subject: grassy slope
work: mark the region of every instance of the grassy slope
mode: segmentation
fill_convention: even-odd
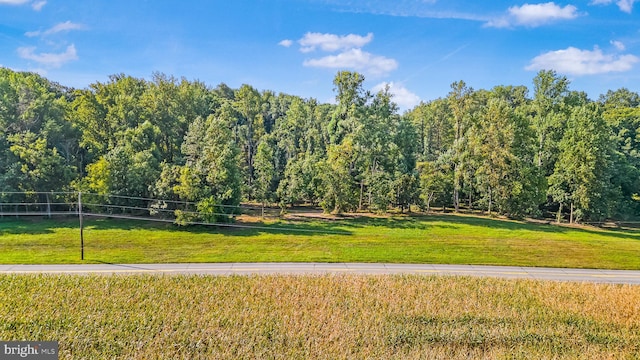
[[[465,216],[445,215],[404,218],[365,218],[336,221],[318,221],[268,224],[273,230],[218,228],[179,228],[171,225],[115,220],[89,220],[85,229],[85,262],[131,263],[180,262],[381,262],[481,264],[562,267],[640,269],[640,231],[620,230],[578,229]],[[79,232],[76,219],[35,221],[2,219],[0,223],[0,263],[79,263]],[[305,230],[298,233],[290,229]]]
[[[418,358],[466,359],[470,358],[511,359],[578,358],[587,359],[622,358],[640,358],[640,286],[630,286],[542,282],[523,280],[403,276],[279,276],[257,277],[109,276],[62,276],[0,275],[0,340],[53,339],[60,342],[60,358],[195,359],[371,359]]]

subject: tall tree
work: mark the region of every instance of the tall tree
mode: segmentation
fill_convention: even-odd
[[[511,103],[499,91],[494,93],[480,114],[478,120],[470,130],[469,135],[470,149],[478,165],[475,172],[475,179],[482,194],[490,216],[494,207],[498,212],[514,216],[520,216],[532,213],[542,199],[540,185],[542,179],[533,163],[534,149],[531,142],[533,135],[530,131],[530,125],[524,116],[518,114]]]
[[[79,156],[78,133],[68,120],[70,109],[67,101],[69,97],[68,90],[34,73],[18,72],[0,67],[0,188],[13,191],[23,190],[36,191],[59,191],[68,187],[70,182],[78,177],[77,165]]]
[[[393,165],[391,154],[392,150],[393,138],[399,119],[397,115],[397,105],[391,101],[391,96],[388,86],[376,94],[372,102],[363,108],[361,117],[354,119],[357,125],[353,129],[352,134],[354,141],[357,161],[358,159],[357,179],[360,185],[359,208],[362,208],[365,185],[369,191],[369,203],[377,203],[376,207],[381,210],[386,210],[389,203],[394,199],[388,194],[394,194],[391,190],[393,179]],[[385,205],[381,203],[389,199]]]
[[[568,115],[564,105],[565,100],[569,92],[568,88],[569,82],[566,77],[558,75],[555,71],[549,70],[543,70],[538,73],[534,79],[534,97],[531,103],[531,111],[534,129],[535,129],[538,143],[537,158],[537,165],[547,177],[554,171],[554,167],[559,151],[558,147],[563,135],[566,120]]]
[[[277,185],[276,163],[274,151],[274,139],[270,136],[264,136],[261,140],[258,146],[255,158],[255,167],[256,177],[255,190],[256,198],[262,203],[263,209],[266,204],[273,201]]]
[[[610,174],[610,131],[602,117],[602,109],[596,104],[592,103],[574,109],[568,121],[567,128],[559,147],[561,151],[553,173],[549,179],[549,193],[560,206],[558,212],[558,222],[564,208],[569,206],[570,214],[570,222],[579,221],[583,219],[601,219],[608,216],[608,208],[606,192]]]
[[[205,118],[213,113],[219,105],[214,99],[212,94],[202,82],[190,82],[183,78],[179,80],[161,73],[154,73],[153,78],[140,100],[144,109],[143,120],[148,121],[160,129],[157,145],[161,161],[173,162],[180,152],[180,148],[189,124],[199,116]]]
[[[233,106],[238,116],[236,126],[236,132],[239,136],[238,140],[238,144],[242,150],[244,167],[246,174],[245,184],[248,194],[249,199],[253,198],[255,174],[254,173],[254,160],[260,138],[265,134],[264,121],[262,114],[262,101],[260,93],[252,87],[248,85],[242,85],[235,93]]]
[[[623,88],[615,91],[608,91],[606,95],[601,96],[599,101],[604,107],[603,117],[612,131],[612,142],[616,145],[612,158],[613,165],[612,172],[612,185],[618,188],[620,192],[620,201],[615,210],[615,215],[620,218],[626,218],[640,212],[640,203],[637,199],[637,194],[640,194],[640,95]]]
[[[453,163],[453,203],[455,211],[458,212],[460,204],[460,192],[464,175],[464,165],[467,149],[464,135],[468,129],[469,122],[471,121],[471,113],[473,89],[469,88],[464,81],[458,81],[451,84],[451,91],[448,96],[448,100],[453,120],[454,134],[454,138],[451,150],[453,155],[452,157]]]
[[[449,200],[449,196],[453,187],[452,174],[447,168],[449,164],[448,160],[441,162],[419,162],[417,168],[419,175],[420,186],[419,191],[419,196],[427,212],[429,212],[433,204],[438,201],[443,204],[447,204]]]
[[[358,131],[362,123],[362,119],[366,114],[366,103],[371,99],[371,94],[362,87],[365,79],[363,75],[356,72],[340,71],[335,77],[333,81],[337,104],[329,123],[329,130],[331,144],[339,144],[348,135]]]
[[[451,147],[453,140],[453,128],[447,99],[440,98],[429,102],[420,104],[408,114],[413,124],[419,139],[419,152],[421,161],[434,161]]]
[[[9,136],[10,150],[16,157],[17,162],[13,166],[19,166],[18,189],[13,190],[41,192],[44,191],[61,191],[65,190],[74,178],[75,168],[66,164],[64,158],[58,153],[57,149],[48,147],[46,139],[42,138],[31,132],[27,131],[26,133],[20,133]]]
[[[182,149],[186,162],[180,172],[180,176],[174,190],[182,199],[197,202],[200,211],[208,221],[226,219],[226,215],[236,211],[241,199],[241,174],[239,166],[239,158],[240,152],[232,137],[232,133],[226,120],[210,115],[207,119],[197,118],[189,128]]]
[[[353,178],[351,174],[353,167],[353,160],[354,148],[351,139],[346,139],[339,145],[331,145],[328,150],[327,158],[318,165],[322,182],[322,199],[320,204],[326,212],[340,213],[347,211],[354,210],[357,205],[357,201]]]
[[[147,82],[143,79],[134,78],[123,74],[111,75],[108,82],[103,84],[99,82],[90,85],[88,90],[81,90],[76,93],[76,98],[72,104],[74,111],[73,121],[82,130],[82,145],[88,148],[91,155],[95,158],[105,154],[112,149],[121,144],[123,135],[127,128],[135,127],[144,121],[144,113],[145,109],[141,100],[148,86]]]

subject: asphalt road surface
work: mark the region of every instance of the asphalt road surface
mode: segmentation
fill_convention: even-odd
[[[184,263],[182,264],[105,264],[59,265],[0,265],[0,274],[103,274],[107,275],[120,274],[178,274],[201,275],[263,275],[278,274],[301,275],[344,274],[380,275],[385,274],[408,274],[462,276],[479,276],[517,279],[518,278],[559,281],[629,284],[640,285],[640,271],[548,268],[501,266],[410,264],[336,263]]]

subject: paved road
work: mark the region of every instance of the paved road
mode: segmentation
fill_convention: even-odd
[[[501,266],[453,265],[399,264],[326,263],[186,263],[184,264],[103,264],[81,265],[0,265],[0,274],[31,274],[36,273],[59,274],[179,274],[236,275],[269,274],[400,274],[445,275],[464,276],[480,276],[506,278],[523,278],[544,280],[628,284],[640,285],[640,271],[576,269],[542,268]]]

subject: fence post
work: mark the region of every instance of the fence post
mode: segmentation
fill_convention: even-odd
[[[79,191],[78,194],[78,211],[80,228],[80,232],[81,250],[81,260],[84,260],[84,245],[83,230],[83,226],[82,205],[82,198],[81,191]]]
[[[48,193],[46,194],[45,194],[47,201],[47,214],[49,219],[51,219],[51,201]],[[52,191],[52,195],[53,197],[53,193]]]

